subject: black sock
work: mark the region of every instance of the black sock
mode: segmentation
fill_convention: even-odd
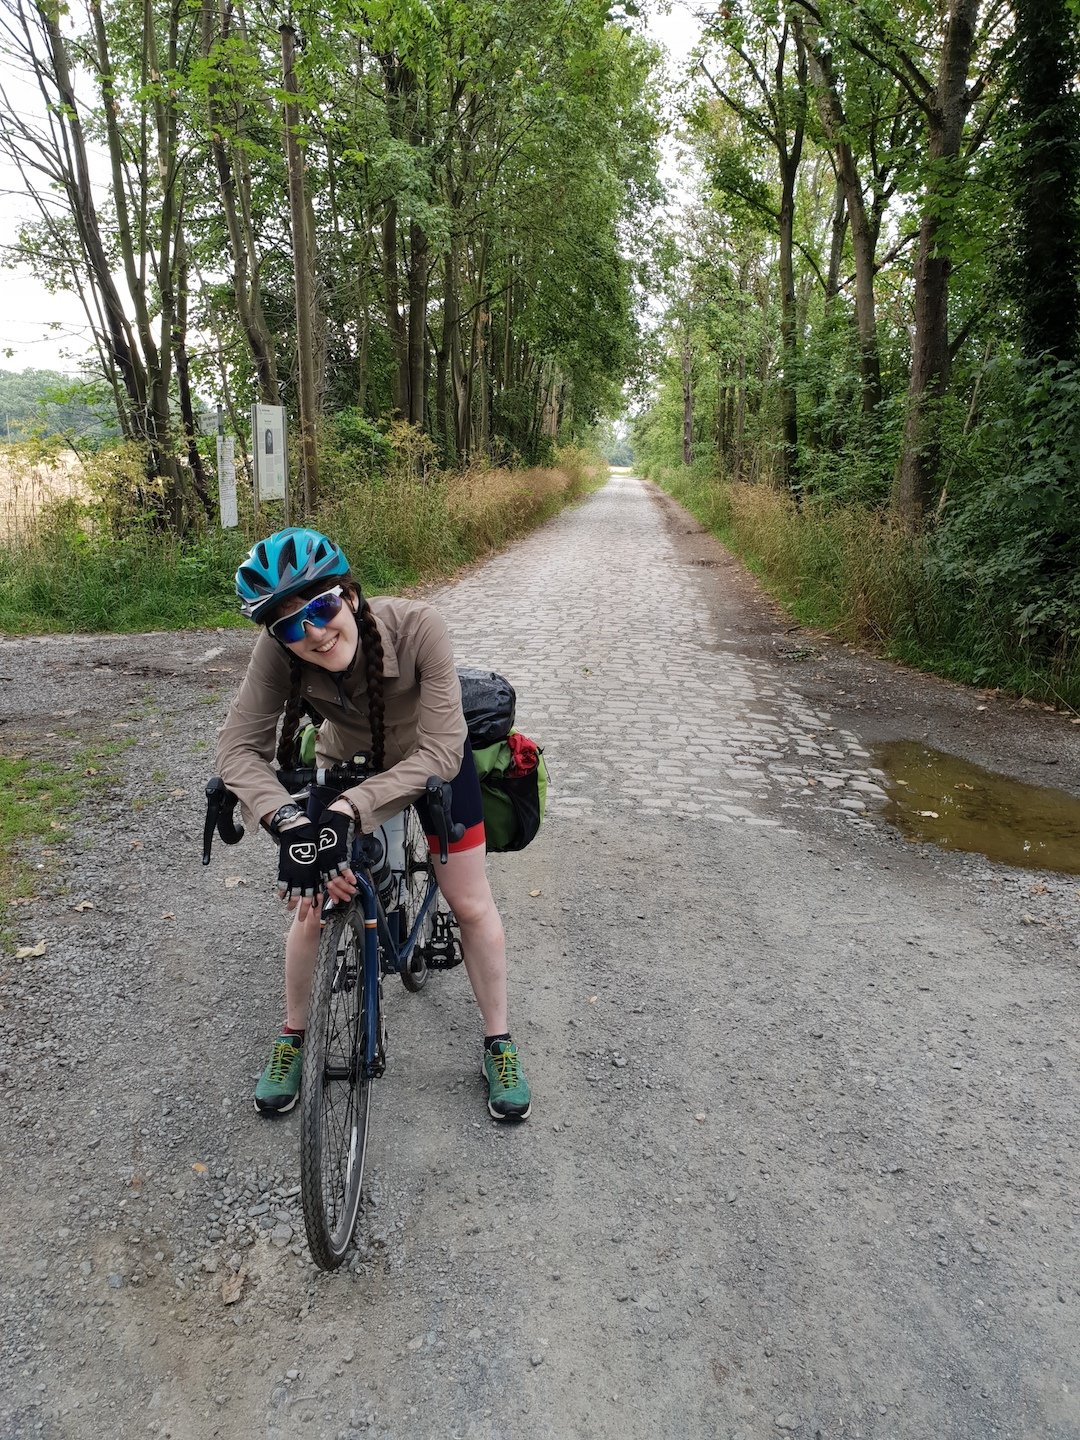
[[[509,1031],[504,1033],[484,1037],[484,1047],[486,1051],[490,1051],[495,1043],[501,1041],[507,1042],[511,1040],[511,1035]]]

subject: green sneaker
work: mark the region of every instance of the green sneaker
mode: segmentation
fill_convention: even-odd
[[[482,1074],[488,1085],[488,1107],[490,1115],[497,1120],[523,1120],[528,1117],[531,1107],[531,1091],[522,1071],[514,1041],[497,1040],[490,1049],[485,1049]]]
[[[270,1059],[258,1083],[255,1093],[255,1107],[261,1113],[285,1113],[297,1103],[302,1071],[302,1039],[297,1035],[281,1034],[274,1043]]]

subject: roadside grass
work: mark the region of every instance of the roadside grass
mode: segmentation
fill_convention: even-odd
[[[9,949],[13,945],[11,927],[13,906],[33,901],[36,873],[26,858],[29,848],[38,841],[41,869],[50,869],[58,863],[58,852],[54,847],[67,839],[72,815],[87,792],[107,789],[119,778],[107,763],[136,743],[132,736],[81,747],[64,763],[28,753],[0,753],[0,792],[5,796],[0,812],[0,948]]]
[[[884,513],[853,506],[820,507],[808,500],[798,512],[788,495],[767,485],[730,483],[682,466],[655,469],[649,475],[730,548],[798,622],[844,641],[965,684],[1006,691],[1060,707],[1080,710],[1080,654],[1073,653],[1052,659],[1032,652],[999,630],[988,605],[981,607],[976,576],[964,596],[943,581],[918,545],[900,533]]]
[[[127,512],[119,518],[104,505],[67,500],[44,508],[35,526],[0,543],[0,631],[9,633],[120,632],[244,625],[232,588],[235,571],[254,538],[250,531],[213,531],[184,542],[158,532]],[[603,483],[609,470],[596,454],[572,447],[562,448],[553,467],[509,470],[476,465],[461,473],[433,473],[426,477],[404,472],[339,483],[311,522],[340,542],[365,590],[376,594],[447,576],[524,534]],[[282,525],[281,515],[266,511],[260,533]]]

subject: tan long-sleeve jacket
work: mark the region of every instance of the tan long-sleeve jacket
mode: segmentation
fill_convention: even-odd
[[[369,601],[381,637],[384,657],[385,770],[346,793],[360,812],[362,829],[371,831],[421,793],[430,775],[451,780],[460,769],[467,732],[451,641],[443,619],[427,602],[378,596]],[[289,654],[264,630],[260,630],[244,680],[231,705],[218,740],[217,769],[228,787],[240,798],[250,826],[292,799],[277,781],[273,767],[277,727],[290,691]],[[325,718],[319,735],[318,764],[328,764],[372,750],[365,669],[359,647],[356,661],[343,677],[308,664],[303,667],[302,692]]]

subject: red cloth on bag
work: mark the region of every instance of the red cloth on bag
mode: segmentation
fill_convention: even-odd
[[[538,768],[539,752],[537,745],[527,737],[515,731],[506,738],[512,753],[512,760],[506,771],[507,776],[516,777],[532,773]]]

